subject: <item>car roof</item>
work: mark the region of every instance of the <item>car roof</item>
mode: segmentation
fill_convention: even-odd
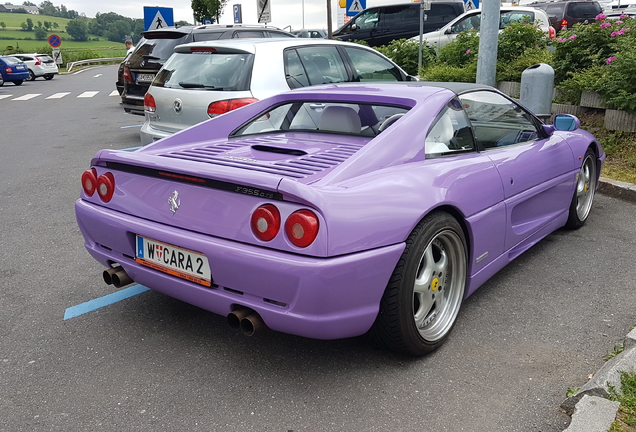
[[[147,38],[155,39],[160,38],[164,35],[174,39],[174,34],[180,34],[184,35],[192,33],[211,33],[229,30],[231,29],[238,30],[248,30],[263,29],[280,31],[284,32],[284,30],[273,26],[259,25],[227,24],[208,24],[204,25],[192,26],[168,27],[160,29],[155,29],[142,32],[141,35]]]
[[[231,39],[208,41],[193,42],[176,46],[174,51],[181,53],[188,53],[192,47],[199,47],[222,46],[228,48],[241,49],[247,51],[254,52],[257,46],[264,46],[272,47],[279,46],[284,48],[297,46],[301,45],[305,46],[310,45],[331,45],[348,46],[366,49],[371,48],[358,44],[336,40],[320,39],[298,38],[256,38],[252,39]]]

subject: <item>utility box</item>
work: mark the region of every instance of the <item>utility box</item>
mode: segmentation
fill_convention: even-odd
[[[531,66],[524,70],[521,77],[520,102],[527,108],[539,117],[549,117],[551,114],[551,109],[554,87],[554,70],[550,65],[543,63],[539,63]]]

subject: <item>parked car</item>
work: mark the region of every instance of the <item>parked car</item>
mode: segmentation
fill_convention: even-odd
[[[4,56],[0,56],[0,72],[3,80],[2,85],[6,82],[11,82],[16,85],[20,85],[27,79],[29,79],[29,72],[26,64],[14,56],[2,55]]]
[[[159,72],[144,97],[145,122],[140,131],[141,142],[145,145],[217,115],[274,94],[300,87],[317,84],[362,81],[401,81],[414,80],[393,62],[376,51],[358,44],[320,39],[288,39],[232,40],[193,43],[177,46],[174,53]]]
[[[354,17],[346,24],[333,33],[333,37],[345,41],[361,40],[366,42],[371,46],[379,46],[386,45],[396,39],[407,39],[420,34],[420,3],[405,3],[401,4],[373,7],[364,10]],[[464,1],[432,1],[430,10],[426,11],[426,17],[423,23],[423,29],[425,33],[437,30],[464,12]]]
[[[481,22],[481,9],[476,9],[467,12],[461,15],[440,29],[423,35],[423,41],[436,48],[440,48],[455,40],[458,34],[465,31],[474,30],[479,31]],[[499,29],[502,30],[511,23],[520,22],[532,23],[537,22],[542,31],[551,39],[555,38],[556,32],[554,28],[550,26],[549,20],[546,14],[543,10],[530,7],[514,6],[512,7],[501,7],[500,12]],[[415,41],[419,41],[419,35],[411,39]]]
[[[156,74],[173,52],[175,46],[186,43],[191,42],[240,38],[294,38],[292,34],[270,26],[240,25],[203,25],[194,27],[190,26],[176,27],[147,31],[142,33],[144,40],[137,44],[136,49],[125,62],[122,70],[124,86],[121,96],[123,107],[126,112],[144,116],[143,105],[144,96]]]
[[[298,89],[255,102],[132,152],[112,149],[100,150],[81,177],[82,192],[74,210],[89,253],[106,268],[102,277],[117,288],[134,282],[227,317],[229,325],[250,335],[262,327],[311,338],[332,339],[369,334],[384,348],[419,356],[438,348],[448,337],[456,321],[463,300],[514,258],[560,227],[578,228],[589,218],[605,153],[595,137],[579,128],[579,119],[570,115],[555,115],[554,124],[545,124],[519,104],[491,87],[467,83],[332,83]]]
[[[327,31],[323,29],[302,29],[289,32],[297,37],[304,38],[328,38]]]
[[[568,0],[566,1],[540,1],[526,4],[526,6],[543,9],[549,17],[551,26],[555,28],[557,32],[563,30],[570,28],[575,24],[582,23],[594,22],[596,16],[602,13],[602,9],[597,1],[587,0]]]
[[[29,80],[34,81],[37,77],[42,77],[47,80],[50,80],[60,72],[54,59],[50,56],[46,54],[39,54],[35,53],[33,54],[14,54],[13,56],[21,60],[27,65],[29,74]]]

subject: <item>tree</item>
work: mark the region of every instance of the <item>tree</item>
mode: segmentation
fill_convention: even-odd
[[[0,22],[0,28],[1,26],[3,30],[6,29],[6,25],[5,22]]]
[[[40,15],[59,17],[59,9],[55,6],[54,6],[52,2],[47,0],[40,3],[39,8]]]
[[[53,28],[56,29],[60,26],[59,25],[57,22],[53,22],[52,25]]]
[[[35,38],[38,40],[43,40],[47,39],[48,34],[46,30],[42,27],[40,26],[35,28]]]
[[[34,26],[33,22],[31,18],[27,18],[26,20],[27,28],[28,31],[32,31]]]
[[[28,26],[26,22],[22,22],[20,25],[23,31],[27,31]]]
[[[66,31],[74,40],[79,41],[86,41],[88,38],[88,27],[85,20],[80,18],[76,18],[69,21],[66,26]]]
[[[115,42],[120,42],[126,39],[124,38],[131,33],[131,28],[130,23],[125,20],[118,20],[111,24],[108,30],[104,32],[104,36],[110,41]]]
[[[193,10],[194,17],[197,21],[201,22],[207,18],[214,18],[217,23],[219,20],[219,18],[223,11],[223,9],[227,3],[228,0],[191,0],[191,6]]]
[[[37,5],[29,1],[24,1],[22,5],[27,6],[35,6]]]
[[[44,22],[43,20],[43,25],[46,30],[50,30],[51,26],[51,22],[45,20]]]

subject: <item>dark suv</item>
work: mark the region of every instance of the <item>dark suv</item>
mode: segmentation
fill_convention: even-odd
[[[127,113],[144,115],[144,96],[156,74],[166,61],[173,53],[174,48],[178,45],[191,42],[239,38],[265,38],[296,37],[290,33],[273,27],[263,26],[228,25],[204,25],[200,26],[187,26],[146,31],[142,33],[143,38],[138,44],[134,52],[124,61],[122,66],[123,86],[121,98],[124,109]]]
[[[572,27],[575,23],[581,23],[594,22],[596,16],[602,13],[602,9],[597,1],[587,0],[567,0],[565,1],[540,1],[524,5],[531,7],[539,8],[545,11],[550,21],[550,25],[557,31],[565,30]]]

